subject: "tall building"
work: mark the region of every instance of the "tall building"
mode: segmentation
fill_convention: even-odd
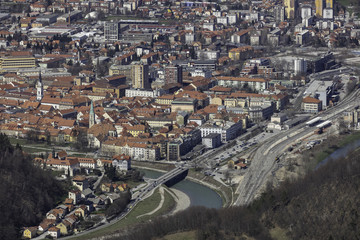
[[[276,6],[274,10],[275,19],[277,23],[283,22],[285,19],[285,7],[283,6]]]
[[[37,101],[41,101],[43,97],[43,87],[41,75],[41,71],[39,74],[39,79],[37,83],[36,82],[37,96]]]
[[[315,0],[315,6],[316,10],[315,15],[318,17],[322,17],[323,15],[323,10],[325,6],[325,1],[323,0]]]
[[[165,84],[174,83],[182,83],[182,66],[176,65],[170,65],[165,67]]]
[[[295,59],[294,62],[294,71],[296,75],[303,74],[307,72],[307,61],[303,59]]]
[[[117,22],[112,21],[108,22],[105,22],[104,27],[104,32],[105,40],[108,41],[115,41],[119,40],[121,32],[121,27],[120,22]]]
[[[326,8],[333,8],[333,0],[326,0]]]
[[[308,6],[303,6],[301,9],[301,18],[303,19],[307,19],[311,17],[312,15],[312,8]]]
[[[91,101],[91,104],[89,116],[89,128],[91,128],[95,123],[95,116],[93,104],[93,101]]]
[[[285,13],[288,20],[289,19],[294,19],[295,17],[297,5],[297,0],[284,0]]]
[[[149,75],[149,66],[146,64],[141,64],[140,62],[137,64],[132,65],[131,71],[132,77],[132,86],[133,88],[148,89],[150,88]]]

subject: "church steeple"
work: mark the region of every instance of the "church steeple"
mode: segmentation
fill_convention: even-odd
[[[89,128],[91,128],[95,123],[95,116],[93,104],[93,101],[91,101],[91,104],[89,116]]]
[[[39,73],[39,79],[36,84],[37,94],[37,101],[41,101],[43,97],[43,86],[41,74],[41,70]]]

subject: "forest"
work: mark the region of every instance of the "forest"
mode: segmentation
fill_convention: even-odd
[[[0,239],[19,239],[21,234],[22,227],[37,226],[41,221],[46,213],[57,204],[66,193],[65,188],[62,184],[53,178],[50,172],[45,171],[33,164],[31,156],[24,153],[19,145],[13,147],[6,135],[0,133],[0,210],[1,214],[0,221]]]
[[[161,217],[134,227],[132,231],[118,231],[122,235],[113,239],[131,240],[144,239],[161,239],[169,234],[196,230],[196,238],[201,240],[222,239],[246,239],[250,237],[254,239],[280,239],[308,239],[360,239],[360,190],[360,157],[359,152],[352,152],[345,158],[331,161],[324,166],[308,174],[301,179],[285,181],[279,188],[275,189],[268,188],[262,196],[247,207],[232,207],[218,210],[201,207],[193,207],[170,217]]]

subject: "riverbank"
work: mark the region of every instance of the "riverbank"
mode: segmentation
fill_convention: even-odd
[[[276,171],[273,177],[272,181],[272,185],[276,187],[282,182],[287,179],[296,179],[304,176],[308,173],[314,171],[317,167],[322,162],[334,153],[339,150],[345,148],[350,145],[360,140],[360,131],[355,131],[347,134],[341,134],[343,135],[336,134],[330,135],[319,144],[310,149],[297,154],[292,154],[286,158],[283,162],[283,166]]]

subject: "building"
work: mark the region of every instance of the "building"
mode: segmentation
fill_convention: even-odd
[[[182,66],[176,65],[170,65],[165,67],[165,84],[176,83],[182,83],[183,79],[183,75]]]
[[[284,22],[285,20],[285,8],[286,7],[282,6],[279,5],[274,8],[274,16],[277,23]]]
[[[132,65],[111,65],[109,69],[109,74],[110,76],[117,75],[124,75],[126,78],[126,83],[127,85],[131,85],[132,81],[132,73],[131,68],[132,70]],[[131,60],[132,59],[128,60],[131,61]]]
[[[95,116],[93,104],[93,101],[91,101],[91,105],[89,115],[89,128],[91,128],[95,123]]]
[[[0,58],[0,71],[3,70],[7,70],[20,68],[34,68],[36,67],[36,63],[35,58],[30,52],[14,52],[9,56],[5,56]]]
[[[243,47],[235,48],[231,49],[228,54],[228,56],[231,60],[235,61],[244,60],[250,57],[251,57],[252,54],[254,49],[250,46],[241,46]]]
[[[294,62],[294,71],[295,75],[299,75],[303,74],[307,72],[307,61],[303,59],[295,59]]]
[[[229,122],[219,123],[208,123],[201,126],[199,128],[201,132],[201,137],[203,138],[209,135],[209,134],[216,133],[221,135],[221,142],[224,143],[228,141],[233,139],[241,134],[242,126],[242,122],[240,121],[236,123],[227,121]]]
[[[37,83],[36,82],[37,96],[37,101],[41,101],[44,95],[43,90],[43,86],[41,76],[41,72],[39,75],[39,79]]]
[[[164,91],[161,89],[152,90],[138,89],[126,89],[125,92],[125,96],[128,97],[148,97],[155,98],[160,96],[163,95]]]
[[[132,87],[135,88],[144,89],[148,89],[150,88],[149,73],[149,67],[147,64],[143,64],[140,63],[132,65],[131,72],[133,77],[132,78]]]
[[[305,6],[301,8],[301,18],[303,19],[307,19],[311,17],[312,15],[312,8],[308,6]]]
[[[302,101],[302,109],[304,112],[313,113],[317,113],[322,110],[322,101],[321,101],[318,99],[311,97],[307,96],[309,97],[305,97]]]
[[[296,44],[303,45],[305,45],[308,41],[310,38],[310,34],[308,30],[305,30],[297,34],[296,35]]]
[[[117,22],[112,21],[108,22],[105,22],[104,27],[104,32],[105,40],[108,41],[117,41],[120,39],[121,31],[121,27],[120,22]]]
[[[262,91],[268,88],[268,80],[263,78],[252,78],[238,77],[218,76],[220,77],[216,77],[216,79],[218,83],[218,85],[226,87],[236,88],[240,89],[244,87],[248,87],[252,89],[253,90]]]
[[[48,229],[48,234],[52,236],[51,237],[55,238],[59,238],[60,236],[60,229],[56,227],[52,227]]]
[[[202,138],[202,144],[207,148],[216,148],[221,145],[221,135],[217,133],[212,133]]]
[[[119,155],[113,156],[113,160],[112,165],[117,169],[121,171],[127,171],[131,169],[131,157],[127,155],[123,154]]]
[[[85,176],[82,176],[79,175],[75,176],[72,180],[73,186],[77,187],[80,191],[84,191],[86,189],[90,187],[89,183]]]
[[[325,6],[325,1],[323,0],[315,0],[315,6],[316,10],[315,13],[316,17],[322,17],[323,15],[323,10]]]
[[[314,98],[318,99],[322,102],[322,106],[323,110],[327,106],[328,106],[330,98],[333,96],[335,89],[336,84],[332,81],[324,81],[314,80],[309,86],[304,93],[304,96],[310,96]]]
[[[323,18],[326,19],[333,19],[334,15],[333,9],[331,8],[325,8],[323,11]]]
[[[288,20],[289,19],[294,19],[296,14],[297,6],[297,0],[284,0],[285,13]]]
[[[333,0],[326,0],[326,8],[333,8]]]
[[[37,229],[38,230],[36,226],[32,227],[29,227],[24,230],[23,235],[24,238],[30,239],[35,237],[37,233]]]
[[[198,100],[193,98],[185,97],[181,97],[183,98],[176,98],[171,104],[171,111],[174,112],[182,111],[191,112],[195,112],[197,108],[198,104]]]

